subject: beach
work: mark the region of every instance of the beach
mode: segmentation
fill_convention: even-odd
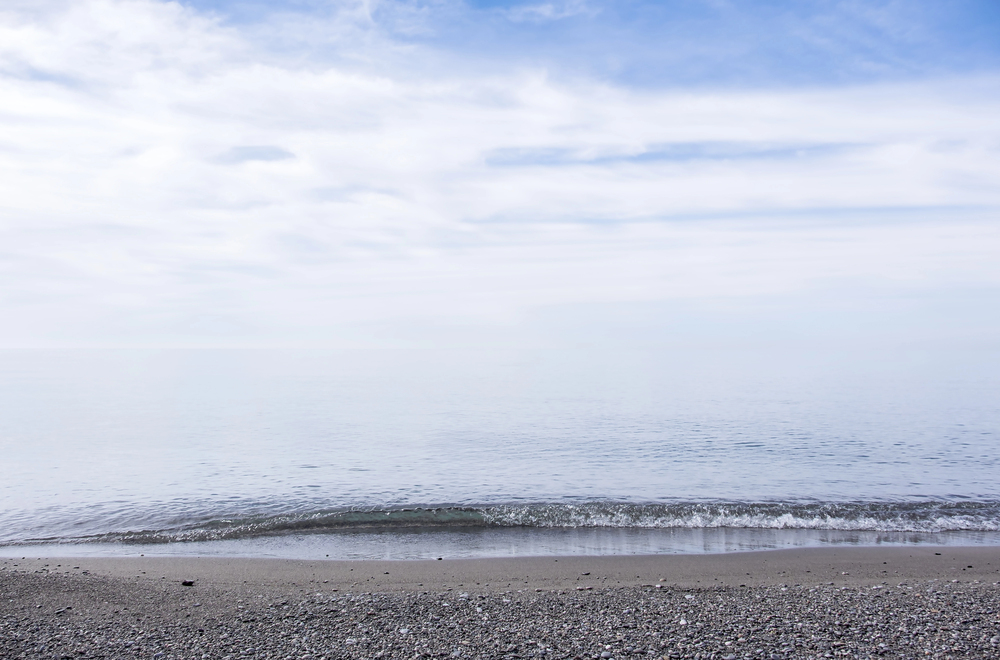
[[[12,658],[88,657],[213,658],[237,657],[292,658],[540,657],[559,658],[665,657],[670,658],[947,657],[987,658],[1000,656],[1000,547],[845,547],[702,555],[547,557],[413,561],[301,561],[277,559],[169,557],[30,557],[0,560],[0,655]]]
[[[0,630],[0,660],[623,660],[1000,659],[1000,7],[1000,0],[766,0],[0,0]]]

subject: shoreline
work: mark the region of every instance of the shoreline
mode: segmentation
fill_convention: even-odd
[[[983,658],[1000,656],[1000,547],[849,548],[781,550],[714,555],[618,556],[410,561],[358,561],[165,557],[33,558],[0,560],[0,656],[15,658],[156,658],[160,659],[291,658],[318,660],[341,658],[552,658],[604,660],[629,657],[713,660],[809,658]]]
[[[306,586],[349,592],[427,591],[460,588],[478,591],[623,587],[657,585],[688,588],[827,584],[850,585],[894,584],[908,580],[1000,581],[1000,546],[971,546],[869,547],[849,547],[785,549],[697,555],[651,555],[473,558],[430,560],[318,560],[181,556],[47,557],[1,558],[0,570],[57,574],[84,574],[134,580],[157,580],[175,584],[185,579],[220,589],[246,584],[272,589]]]

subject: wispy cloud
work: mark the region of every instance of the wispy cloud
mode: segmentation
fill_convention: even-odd
[[[503,10],[503,14],[510,20],[516,22],[539,22],[560,20],[582,15],[593,16],[599,13],[598,9],[590,5],[584,0],[565,0],[561,2],[545,2],[536,4],[518,5]]]
[[[287,150],[280,147],[265,145],[257,146],[237,146],[230,149],[216,158],[217,162],[228,164],[235,164],[256,161],[261,161],[266,162],[284,160],[294,158],[294,154]]]
[[[26,6],[0,16],[0,246],[2,343],[336,343],[368,341],[377,326],[400,342],[418,325],[511,328],[551,306],[729,300],[805,295],[816,288],[861,287],[880,281],[913,293],[961,287],[1000,291],[998,212],[1000,205],[999,77],[986,74],[823,87],[649,89],[583,76],[558,76],[543,68],[462,62],[446,68],[447,51],[378,33],[366,47],[355,21],[343,28],[356,59],[274,49],[258,40],[259,25],[245,29],[193,8],[147,0],[83,0]],[[399,50],[379,56],[387,39]]]
[[[838,152],[862,149],[865,145],[841,144],[771,144],[752,141],[740,142],[685,142],[648,145],[640,151],[631,153],[579,152],[567,147],[531,148],[504,147],[486,155],[486,162],[493,166],[523,166],[607,165],[619,163],[651,163],[660,161],[687,162],[715,160],[719,161],[782,160],[792,158],[801,162],[807,159],[828,157]]]

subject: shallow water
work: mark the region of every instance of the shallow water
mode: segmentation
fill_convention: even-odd
[[[378,525],[405,546],[408,526],[428,527],[427,520],[401,520],[399,508],[451,507],[448,511],[471,509],[488,553],[523,545],[513,530],[525,527],[621,528],[639,535],[622,547],[648,547],[657,552],[690,551],[698,544],[670,542],[664,529],[790,529],[933,534],[940,531],[989,533],[1000,530],[998,435],[1000,431],[1000,356],[996,352],[618,351],[5,351],[0,361],[0,543],[110,541],[113,548],[150,534],[210,552],[210,544],[312,531],[345,540],[344,512],[365,513],[363,526]],[[569,554],[580,535],[550,542]],[[603,553],[601,543],[579,540],[580,547]],[[351,543],[330,540],[348,554]]]
[[[937,533],[861,532],[830,530],[777,530],[746,528],[681,528],[659,529],[612,528],[542,529],[528,527],[497,529],[469,528],[447,529],[412,528],[374,531],[356,530],[317,534],[298,533],[193,543],[177,542],[154,544],[78,543],[0,546],[0,557],[60,556],[67,557],[96,556],[210,556],[276,558],[315,560],[416,560],[420,559],[594,555],[706,554],[832,546],[1000,546],[1000,532],[947,532]]]

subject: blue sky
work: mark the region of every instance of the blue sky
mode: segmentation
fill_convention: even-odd
[[[654,86],[733,86],[838,84],[995,70],[1000,63],[1000,4],[984,0],[946,2],[768,1],[682,0],[667,2],[560,0],[512,2],[486,0],[467,2],[369,2],[372,24],[402,42],[430,47],[445,56],[470,58],[480,64],[545,66],[569,75],[593,76],[622,84]],[[343,11],[346,3],[323,1],[230,2],[223,0],[189,0],[188,6],[215,13],[230,25],[259,26],[298,17],[322,20]],[[292,37],[286,47],[296,47]]]
[[[294,346],[831,345],[995,347],[1000,330],[1000,39],[1000,10],[994,2],[643,2],[572,0],[497,2],[351,0],[256,2],[126,0],[17,0],[0,12],[0,312],[0,346]]]

